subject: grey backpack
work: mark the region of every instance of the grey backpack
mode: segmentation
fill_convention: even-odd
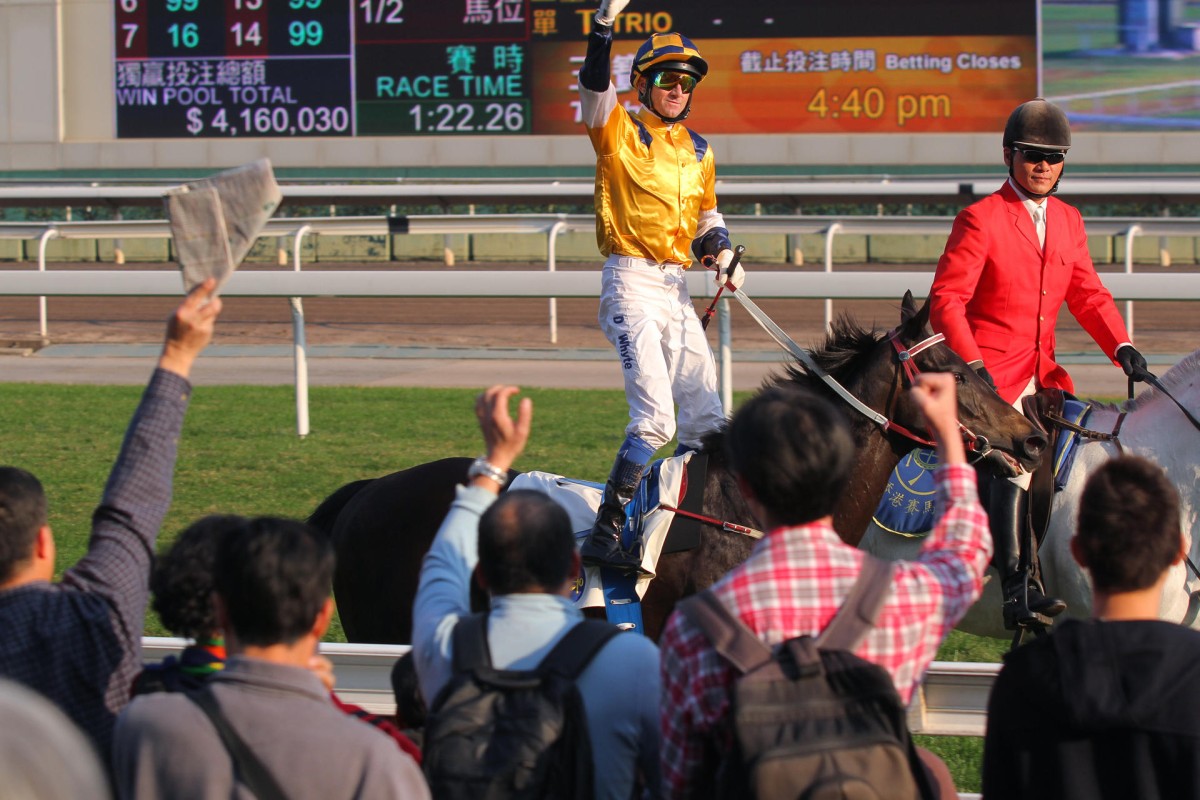
[[[857,581],[833,620],[816,639],[808,635],[790,639],[772,650],[709,591],[699,593],[679,606],[681,613],[707,636],[719,654],[739,672],[734,685],[729,718],[735,750],[725,755],[717,769],[716,797],[797,798],[808,800],[901,800],[935,797],[907,728],[906,711],[887,671],[851,652],[872,628],[890,585],[890,564],[867,555]]]

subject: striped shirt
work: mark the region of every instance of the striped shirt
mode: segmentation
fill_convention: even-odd
[[[857,655],[889,671],[903,701],[908,702],[944,638],[979,596],[992,549],[986,516],[977,497],[975,471],[964,464],[947,464],[936,469],[938,521],[915,561],[893,563],[892,586],[875,626],[855,651]],[[833,618],[856,579],[864,553],[843,543],[827,521],[773,530],[755,547],[749,558],[712,587],[713,593],[766,643],[773,645],[798,636],[819,633]],[[676,612],[670,619],[660,642],[663,692],[661,705],[663,794],[667,797],[690,797],[708,783],[717,766],[710,754],[731,752],[727,719],[735,673],[699,631]]]

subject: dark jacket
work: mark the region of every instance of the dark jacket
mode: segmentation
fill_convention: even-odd
[[[987,800],[1050,798],[1057,800],[1112,798],[1200,798],[1200,633],[1166,621],[1113,622],[1068,620],[1055,625],[1055,633],[1008,654],[989,701],[983,772],[983,793]]]

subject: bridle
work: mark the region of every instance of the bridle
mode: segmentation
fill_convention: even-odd
[[[910,387],[921,373],[915,361],[915,356],[927,349],[944,342],[944,334],[936,333],[906,349],[899,337],[900,329],[896,328],[887,333],[887,337],[896,352],[898,360]],[[974,460],[979,460],[994,452],[987,437],[976,434],[959,420],[957,424],[962,436],[966,449],[976,454]],[[909,439],[928,447],[936,447],[936,443],[909,430],[891,419],[891,410],[888,417],[871,411],[871,416],[884,431],[893,431]],[[868,408],[860,403],[863,408]]]

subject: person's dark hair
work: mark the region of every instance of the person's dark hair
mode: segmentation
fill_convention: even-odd
[[[47,503],[44,489],[36,477],[21,468],[3,465],[0,469],[0,584],[12,579],[18,565],[32,557],[38,530],[47,523]]]
[[[1141,457],[1124,456],[1107,461],[1089,477],[1081,497],[1076,536],[1095,589],[1107,592],[1127,592],[1149,588],[1172,563],[1181,546],[1181,523],[1178,493],[1160,467]]]
[[[158,557],[150,578],[150,587],[153,594],[153,607],[165,627],[176,636],[198,640],[219,630],[211,600],[214,584],[214,566],[219,543],[229,531],[234,530],[245,524],[247,519],[236,515],[209,515],[194,522],[182,531],[167,551]]]
[[[248,520],[238,528],[227,532],[218,546],[214,574],[214,588],[224,601],[232,630],[241,645],[266,646],[276,644],[291,644],[310,631],[317,616],[330,594],[334,567],[334,552],[327,538],[303,522],[273,517],[261,517]]]
[[[427,708],[420,691],[415,666],[415,659],[410,649],[395,662],[391,674],[391,681],[396,707],[396,719],[401,728],[410,729],[419,729],[424,727],[427,719]]]
[[[826,399],[807,389],[789,384],[768,387],[743,405],[733,417],[725,437],[725,449],[732,471],[746,482],[758,500],[779,524],[790,525],[804,524],[831,514],[848,481],[855,448],[848,424],[841,413]]]
[[[554,592],[569,577],[575,546],[572,528],[566,511],[546,494],[529,490],[514,490],[506,492],[484,512],[479,523],[478,550],[480,569],[491,593],[496,595],[533,591]]]

